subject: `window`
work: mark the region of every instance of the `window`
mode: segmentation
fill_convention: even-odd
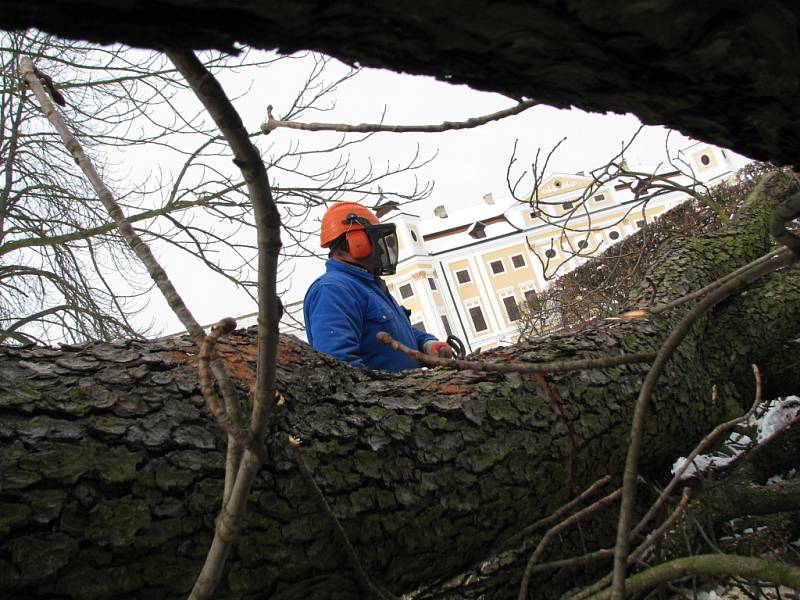
[[[615,240],[617,240],[620,236],[619,232],[615,231],[611,231],[609,234],[610,239]]]
[[[527,305],[532,308],[538,305],[537,293],[534,289],[524,291],[524,295],[525,299]]]
[[[606,199],[604,194],[602,193],[598,194],[595,194],[593,197],[594,201],[598,202],[603,201]]]
[[[504,305],[510,322],[518,321],[521,317],[520,311],[514,296],[507,296],[502,299]]]
[[[425,329],[424,322],[417,322],[412,325],[413,327],[422,331],[428,331]]]
[[[552,259],[556,256],[556,252],[554,248],[550,248],[545,251],[545,255],[548,259]]]
[[[580,250],[585,249],[588,245],[588,244],[587,240],[580,240],[577,245]]]
[[[415,229],[411,228],[408,230],[410,231],[410,235],[414,243],[418,241],[418,237],[416,232]]]
[[[532,219],[538,218],[541,214],[541,211],[537,210],[531,210],[529,213],[529,217]]]
[[[413,289],[410,283],[399,286],[399,291],[402,299],[406,299],[412,297],[414,294]]]
[[[636,225],[638,228],[642,228],[645,224],[645,220],[638,220],[636,221]]]
[[[561,205],[564,210],[569,210],[573,208],[573,203],[571,202],[565,202]]]
[[[471,280],[471,278],[468,270],[460,270],[455,273],[458,283],[461,284],[469,283]]]
[[[514,268],[520,268],[524,267],[526,263],[525,262],[523,255],[519,254],[511,257],[512,264]]]
[[[485,226],[482,222],[477,222],[471,225],[467,231],[468,235],[469,235],[475,239],[482,239],[486,237]]]
[[[437,289],[436,283],[434,278],[430,277],[428,277],[428,282],[431,290],[436,291]]]
[[[711,160],[708,154],[704,154],[700,156],[700,161],[702,165],[707,166],[711,163]]]
[[[483,331],[488,329],[482,310],[479,306],[474,306],[476,307],[469,308],[469,313],[473,323],[475,331],[478,332]]]
[[[441,320],[445,331],[447,335],[448,336],[452,335],[452,331],[450,326],[449,321],[446,316],[447,315],[441,315]]]
[[[493,274],[499,274],[505,272],[505,268],[502,259],[490,262],[490,266]]]

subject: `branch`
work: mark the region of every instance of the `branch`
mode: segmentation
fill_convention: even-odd
[[[108,233],[118,226],[112,222],[90,228],[56,236],[19,239],[7,242],[0,247],[0,256],[16,249],[59,245],[74,241],[83,240]],[[208,197],[192,201],[182,201],[155,209],[146,210],[135,215],[126,216],[127,222],[132,223],[157,217],[203,205],[207,203]]]
[[[234,421],[225,409],[215,391],[213,381],[210,376],[210,359],[219,337],[233,331],[236,327],[236,321],[231,318],[226,318],[213,326],[201,345],[198,357],[198,372],[199,386],[212,414],[222,430],[235,439],[241,447],[249,446],[251,441],[247,432],[239,427],[238,423]],[[223,505],[227,503],[227,498],[223,501]]]
[[[761,375],[757,366],[752,364],[756,387],[755,399],[751,408],[743,415],[719,425],[703,438],[675,472],[672,479],[664,489],[645,515],[631,532],[631,537],[636,537],[643,529],[659,509],[677,485],[685,472],[697,456],[703,452],[721,435],[729,431],[752,415],[763,400]]]
[[[275,384],[278,329],[281,309],[277,294],[277,272],[280,249],[280,216],[272,196],[265,167],[260,155],[252,143],[240,117],[218,82],[191,51],[167,50],[167,55],[186,80],[214,121],[234,154],[233,161],[239,168],[247,185],[249,197],[254,209],[257,233],[258,261],[258,350],[256,383],[250,428],[253,439],[260,443],[265,435],[268,415],[274,410],[277,393]],[[246,447],[229,498],[218,518],[214,538],[205,563],[190,596],[192,600],[210,599],[222,575],[227,556],[242,520],[251,488],[264,457]]]
[[[551,538],[561,531],[575,524],[608,505],[620,497],[622,490],[618,489],[613,492],[600,499],[556,525],[547,531],[541,540],[528,562],[522,579],[518,596],[518,600],[526,600],[529,582],[532,570]]]
[[[637,593],[674,580],[693,575],[719,575],[764,581],[800,590],[800,568],[759,558],[724,554],[707,554],[681,558],[655,566],[626,580],[626,589],[632,594]],[[605,600],[613,597],[609,590],[591,597],[591,600]]]
[[[507,109],[479,117],[470,118],[464,121],[456,122],[446,121],[438,125],[402,125],[362,124],[356,125],[325,123],[307,123],[278,120],[272,116],[272,104],[267,107],[268,116],[267,121],[262,124],[261,129],[263,134],[267,135],[277,128],[285,128],[309,131],[332,131],[348,133],[365,133],[382,132],[405,133],[437,133],[449,131],[475,128],[485,124],[518,114],[539,104],[534,100],[527,100]]]
[[[504,362],[472,361],[440,358],[410,348],[395,340],[387,332],[379,332],[376,337],[381,342],[396,350],[404,353],[429,367],[444,367],[459,370],[473,370],[481,372],[516,373],[547,373],[612,367],[624,364],[647,362],[656,357],[655,353],[643,352],[602,358],[558,361],[543,363],[534,363],[511,361]]]
[[[118,204],[78,142],[50,101],[39,81],[30,58],[24,56],[20,63],[20,70],[23,77],[34,92],[46,117],[50,120],[68,149],[98,195],[99,199],[114,221],[128,244],[144,264],[152,278],[165,297],[169,305],[192,336],[197,344],[201,345],[205,337],[205,332],[193,316],[163,269],[156,259],[147,245],[135,232]],[[220,385],[227,405],[227,409],[235,421],[239,421],[238,396],[232,383],[228,377],[222,362],[218,357],[214,356],[211,361],[211,367]],[[234,440],[229,437],[229,448],[236,445]]]
[[[788,231],[786,227],[787,223],[800,216],[800,193],[797,193],[783,200],[776,208],[770,220],[770,232],[773,238],[780,243],[790,249],[796,258],[800,259],[800,237]]]
[[[659,527],[648,535],[646,539],[628,556],[627,561],[629,565],[636,561],[644,552],[664,535],[667,531],[671,529],[684,513],[691,497],[691,489],[687,487],[683,491],[682,497],[680,502],[667,520]],[[612,580],[612,574],[609,574],[578,594],[568,599],[571,600],[583,600],[607,586]],[[608,550],[612,556],[613,551]]]
[[[750,282],[783,266],[779,261],[768,261],[759,264],[724,283],[706,296],[680,321],[662,346],[642,385],[635,405],[623,482],[623,495],[620,512],[615,549],[614,572],[614,599],[621,600],[624,596],[624,590],[631,517],[635,501],[636,483],[638,472],[638,460],[644,428],[644,422],[656,384],[669,358],[697,320],[714,305],[736,292]]]

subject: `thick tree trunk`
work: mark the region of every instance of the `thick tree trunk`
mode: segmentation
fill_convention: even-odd
[[[633,403],[649,366],[643,364],[547,375],[548,386],[558,394],[558,415],[536,380],[528,375],[424,370],[396,374],[352,369],[287,337],[280,344],[279,386],[287,400],[268,436],[269,458],[255,485],[244,526],[218,597],[357,598],[362,595],[332,530],[313,502],[285,441],[288,433],[302,439],[306,460],[361,557],[367,572],[379,583],[398,593],[456,575],[486,555],[487,549],[570,499],[569,464],[574,463],[573,488],[581,487],[608,473],[621,473]],[[2,349],[0,372],[0,595],[14,597],[180,597],[188,590],[208,546],[221,495],[224,440],[205,412],[195,376],[196,348],[183,338],[142,343],[92,344],[78,347]],[[751,403],[750,362],[781,366],[772,356],[800,331],[800,273],[790,268],[751,286],[747,293],[718,306],[693,329],[663,374],[647,423],[642,468],[647,473],[663,476],[666,466],[714,425]],[[701,240],[687,238],[668,247],[646,290],[659,301],[693,290],[765,253],[770,248],[765,223],[784,184],[774,180],[732,231]],[[640,321],[611,324],[586,332],[555,337],[482,355],[484,360],[546,360],[604,356],[657,349],[683,311],[679,310]],[[246,389],[254,380],[254,334],[240,331],[219,347],[234,378]],[[513,568],[492,597],[509,596],[519,581]],[[775,389],[797,388],[797,370],[784,374]],[[599,528],[586,543],[606,543]],[[721,401],[712,403],[710,389],[716,383]]]

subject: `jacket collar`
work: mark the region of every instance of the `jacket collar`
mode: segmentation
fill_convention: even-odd
[[[343,272],[368,282],[375,283],[377,279],[376,276],[361,268],[329,257],[326,262],[326,270]]]

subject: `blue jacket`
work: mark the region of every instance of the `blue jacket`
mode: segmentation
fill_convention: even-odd
[[[437,340],[434,336],[413,327],[405,311],[379,282],[379,278],[355,266],[329,258],[326,263],[326,273],[313,282],[306,294],[304,301],[304,319],[309,342],[316,349],[358,367],[379,370],[397,371],[421,367],[416,360],[376,340],[376,333],[383,331],[389,333],[394,339],[412,348],[423,350],[423,344],[429,340]]]

